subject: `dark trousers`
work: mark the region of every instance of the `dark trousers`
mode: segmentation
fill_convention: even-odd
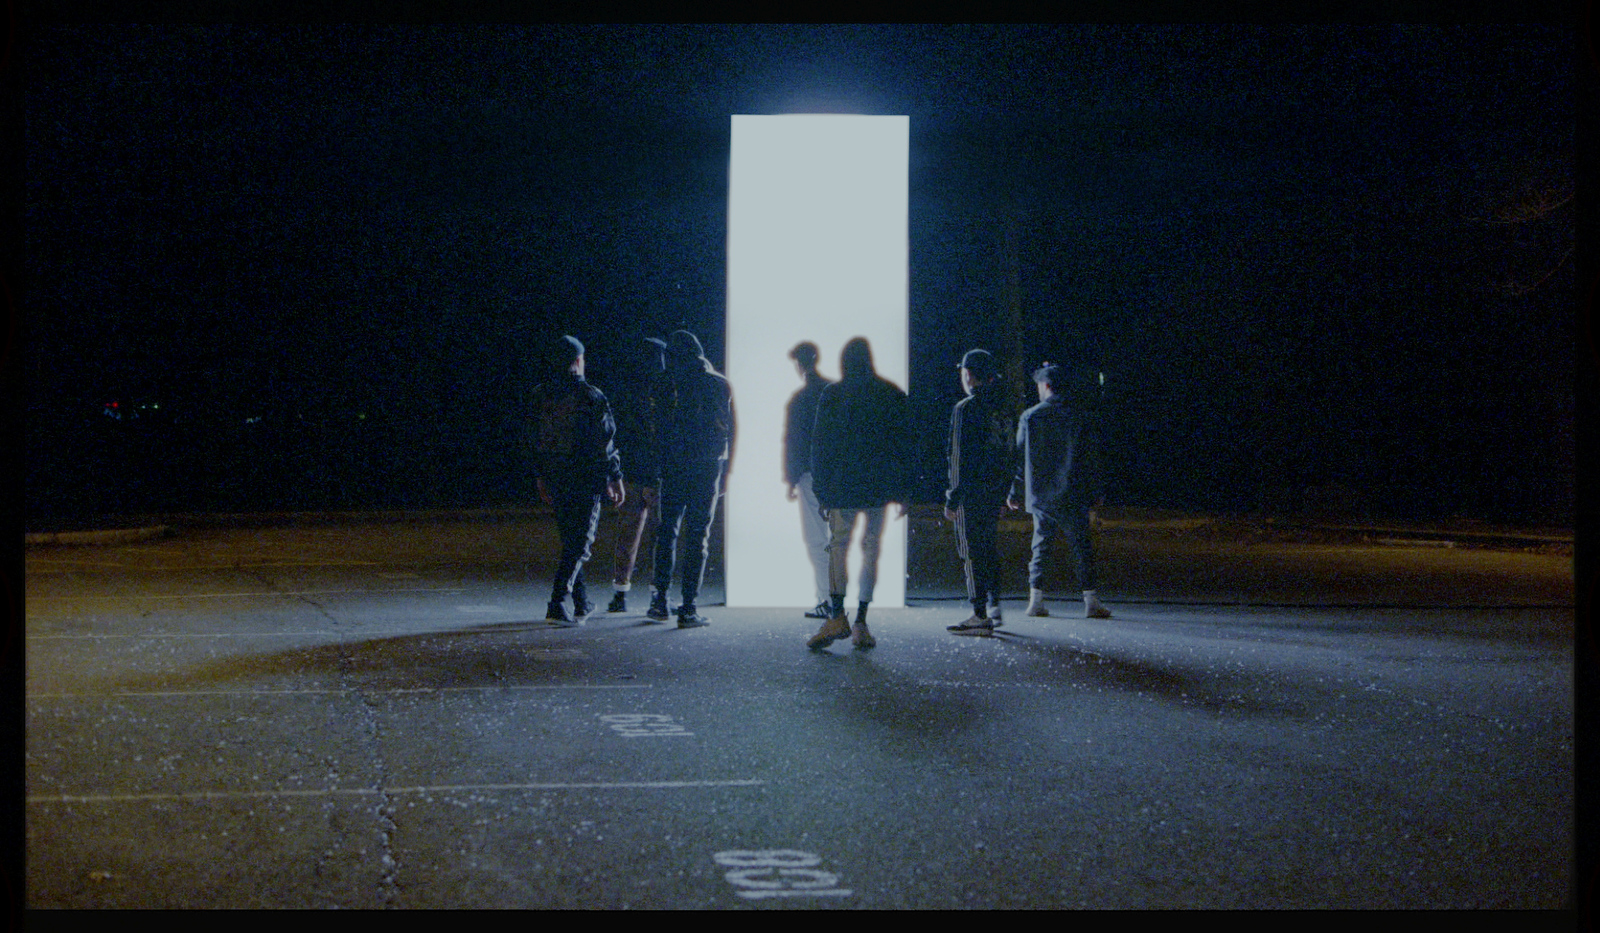
[[[560,602],[571,592],[576,605],[587,601],[586,589],[583,576],[583,566],[590,556],[601,512],[601,498],[598,493],[576,494],[551,489],[551,496],[561,542],[561,553],[552,590],[551,603]]]
[[[1063,507],[1061,517],[1039,512],[1033,513],[1034,527],[1032,542],[1032,558],[1029,565],[1029,582],[1031,588],[1042,589],[1046,564],[1053,550],[1054,542],[1064,531],[1071,548],[1081,590],[1092,590],[1096,588],[1096,572],[1090,530],[1088,506],[1074,507]]]
[[[959,557],[963,558],[969,600],[978,616],[986,613],[986,605],[999,602],[999,563],[997,533],[1000,502],[987,503],[965,503],[957,509],[955,525]]]
[[[667,593],[674,570],[680,527],[685,540],[681,581],[683,605],[693,605],[700,589],[708,553],[711,522],[721,490],[722,462],[685,464],[664,472],[659,493],[660,515],[656,531],[654,562],[654,586],[663,596]]]

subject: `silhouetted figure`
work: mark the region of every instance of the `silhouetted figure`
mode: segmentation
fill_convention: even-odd
[[[960,381],[967,395],[953,407],[949,439],[949,479],[944,510],[945,517],[954,523],[959,554],[963,560],[972,616],[948,629],[959,635],[985,635],[1001,622],[999,589],[998,522],[1017,468],[1016,422],[993,356],[984,349],[971,349],[964,355],[958,368]]]
[[[815,492],[812,471],[812,440],[818,404],[824,389],[832,383],[817,372],[819,351],[815,343],[807,341],[796,345],[789,353],[804,384],[791,398],[786,407],[784,476],[789,501],[799,500],[803,538],[813,567],[817,605],[804,614],[809,618],[824,619],[830,617],[829,559],[827,550],[830,534],[826,517],[822,514]]]
[[[1020,416],[1018,430],[1019,465],[1007,505],[1017,509],[1019,490],[1025,495],[1021,503],[1033,517],[1032,558],[1029,565],[1030,598],[1027,615],[1048,616],[1043,589],[1044,572],[1055,538],[1064,531],[1072,549],[1087,618],[1111,618],[1111,613],[1096,597],[1096,571],[1090,531],[1092,509],[1103,501],[1102,444],[1096,400],[1086,372],[1070,378],[1063,368],[1046,362],[1033,376],[1041,401]]]
[[[658,489],[655,485],[659,474],[653,461],[655,451],[650,414],[664,376],[666,342],[658,338],[644,338],[650,346],[650,361],[642,385],[635,382],[636,390],[618,404],[618,443],[629,464],[629,475],[635,479],[628,483],[625,504],[619,508],[613,555],[612,581],[613,593],[607,613],[627,612],[627,599],[641,546],[647,532],[653,528],[659,515]]]
[[[584,380],[585,361],[583,345],[574,337],[562,336],[548,349],[547,362],[554,373],[532,391],[530,405],[534,470],[541,498],[553,506],[562,547],[546,618],[563,626],[581,625],[594,608],[587,597],[583,573],[598,524],[602,494],[620,505],[625,496],[620,456],[614,446],[615,422],[605,395]],[[569,616],[563,603],[570,592],[574,605]]]
[[[841,355],[841,381],[827,386],[820,395],[812,449],[813,486],[820,506],[828,518],[830,530],[829,555],[830,616],[807,646],[817,650],[848,636],[857,649],[871,649],[876,643],[865,622],[874,590],[887,504],[899,502],[903,516],[910,489],[910,446],[907,439],[908,397],[899,387],[875,374],[869,342],[859,336],[846,344]],[[852,627],[843,608],[848,579],[847,554],[850,538],[858,517],[864,517],[863,555],[857,616]]]
[[[698,614],[696,603],[708,553],[711,522],[726,479],[735,438],[735,418],[730,384],[706,359],[697,336],[680,329],[667,337],[665,374],[651,414],[660,507],[654,557],[654,590],[647,616],[658,621],[668,619],[667,594],[674,569],[680,525],[685,538],[681,583],[682,601],[676,610],[679,628],[706,626],[710,622]]]

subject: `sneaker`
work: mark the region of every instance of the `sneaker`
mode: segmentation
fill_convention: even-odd
[[[987,635],[993,632],[994,624],[992,620],[975,615],[958,624],[947,626],[947,630],[957,635]]]
[[[825,648],[833,642],[851,636],[852,632],[846,616],[842,614],[836,617],[830,617],[822,626],[818,632],[807,641],[807,648],[814,650],[819,650]]]
[[[606,611],[609,613],[619,613],[627,611],[626,593],[622,591],[616,591],[608,605]]]
[[[1001,606],[997,599],[988,603],[986,608],[988,618],[992,622],[994,627],[999,627],[1003,624],[1002,619],[1002,611]]]
[[[594,612],[594,604],[586,599],[575,599],[574,604],[574,608],[573,619],[576,624],[581,624]]]
[[[1086,604],[1085,613],[1085,618],[1092,619],[1108,619],[1112,618],[1112,614],[1109,609],[1097,602]]]
[[[1045,600],[1043,591],[1037,588],[1030,588],[1030,597],[1028,606],[1025,614],[1030,617],[1047,617],[1051,614],[1044,604]]]
[[[677,627],[681,629],[703,627],[710,624],[709,620],[697,613],[697,608],[690,603],[679,607],[677,611]]]
[[[665,595],[657,593],[652,599],[646,614],[648,618],[658,621],[664,621],[669,618],[670,614],[667,607]]]
[[[563,627],[576,627],[582,624],[581,619],[575,619],[569,615],[562,602],[553,602],[548,605],[547,610],[546,620]]]
[[[876,641],[869,631],[865,623],[858,622],[851,628],[851,642],[856,650],[867,650],[875,647]]]
[[[812,609],[804,613],[805,618],[820,619],[827,619],[831,617],[831,605],[825,601],[819,603]]]

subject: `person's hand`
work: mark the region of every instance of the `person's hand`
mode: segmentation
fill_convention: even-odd
[[[1005,502],[1006,509],[1010,511],[1016,511],[1020,509],[1020,504],[1014,499],[1008,497]]]
[[[943,508],[943,514],[947,520],[953,522],[957,521],[958,514],[956,510],[951,508],[948,505]]]
[[[623,481],[619,479],[613,479],[608,482],[606,488],[606,495],[613,505],[620,506],[625,501],[626,493]]]
[[[798,492],[796,484],[788,484],[786,496],[788,501],[792,502],[798,500]]]

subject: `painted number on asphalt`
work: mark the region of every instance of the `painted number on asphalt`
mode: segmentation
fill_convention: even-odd
[[[607,723],[613,731],[624,737],[671,736],[690,736],[694,734],[670,716],[658,714],[606,714],[599,717],[601,721]]]
[[[760,899],[778,897],[836,897],[852,895],[852,890],[839,888],[837,874],[816,868],[822,861],[821,857],[813,853],[789,849],[731,850],[715,853],[712,857],[717,864],[730,869],[725,875],[726,880],[736,888],[739,896],[748,899]]]

